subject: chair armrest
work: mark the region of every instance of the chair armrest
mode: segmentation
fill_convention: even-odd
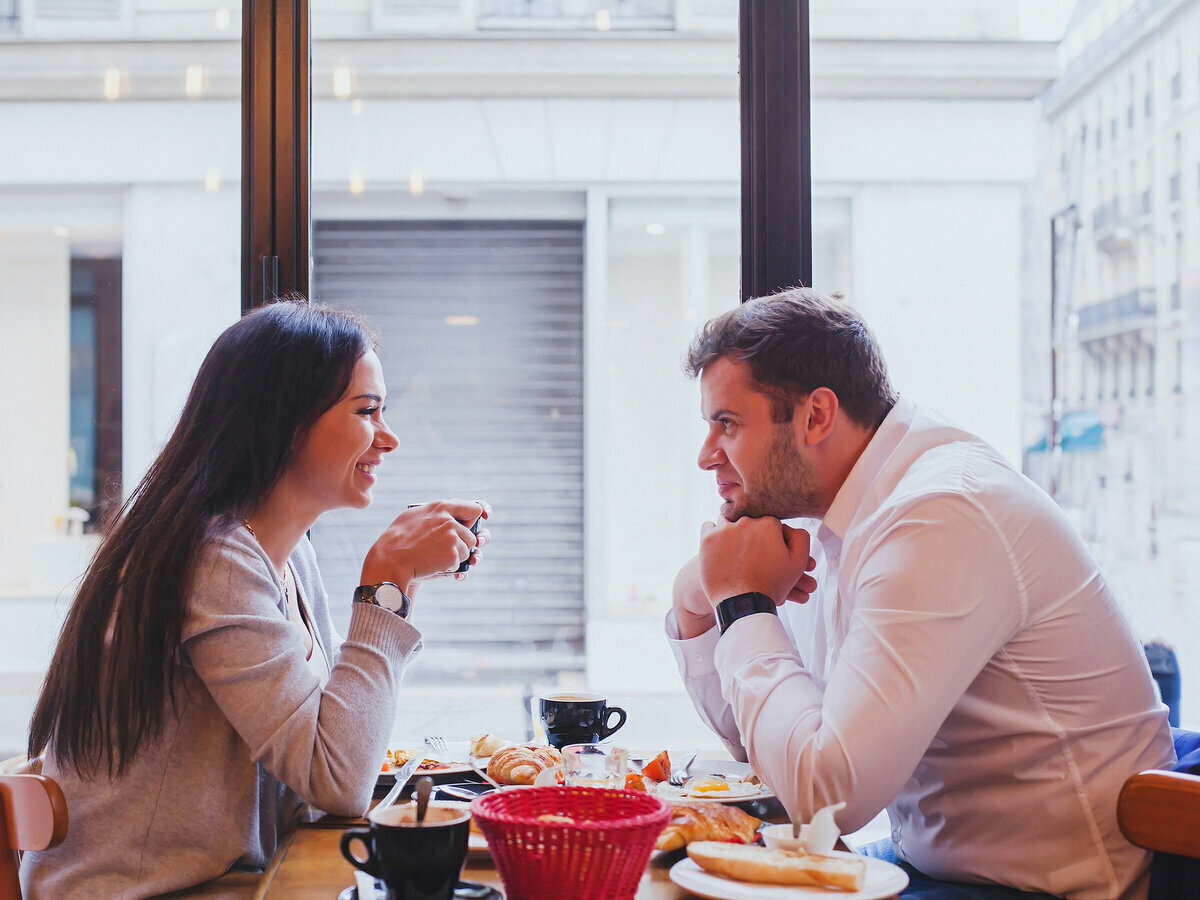
[[[1118,823],[1123,834],[1133,844],[1151,850],[1192,857],[1200,857],[1200,776],[1157,770],[1147,770],[1129,777],[1125,782],[1118,797]]]

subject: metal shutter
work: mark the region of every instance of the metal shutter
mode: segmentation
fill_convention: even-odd
[[[325,302],[362,312],[378,328],[389,393],[387,420],[401,441],[380,471],[374,503],[368,510],[330,512],[314,526],[313,536],[339,628],[344,628],[364,553],[378,534],[409,503],[444,497],[485,498],[494,506],[493,541],[481,565],[464,583],[425,583],[417,600],[417,619],[427,645],[419,671],[422,675],[508,671],[515,679],[584,667],[582,358],[583,226],[577,222],[474,222],[321,221],[314,224],[314,295]],[[448,315],[478,316],[477,325],[453,328],[444,321]]]

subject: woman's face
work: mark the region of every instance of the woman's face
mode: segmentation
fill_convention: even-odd
[[[383,461],[383,456],[397,447],[397,437],[384,422],[383,415],[386,390],[380,361],[374,351],[368,351],[355,365],[349,386],[341,398],[317,420],[287,469],[285,478],[307,502],[313,502],[320,512],[344,507],[365,508],[371,503],[371,491],[376,481],[375,469]]]

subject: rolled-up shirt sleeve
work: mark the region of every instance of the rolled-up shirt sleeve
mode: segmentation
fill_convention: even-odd
[[[963,497],[933,497],[906,508],[874,532],[845,588],[854,594],[845,636],[823,691],[808,673],[778,617],[759,613],[735,622],[717,644],[713,658],[721,693],[754,768],[775,791],[792,816],[806,822],[817,808],[843,800],[849,805],[837,818],[843,832],[858,829],[894,800],[915,769],[948,714],[993,655],[1022,622],[1024,587],[1017,582],[1010,549],[990,520]],[[710,722],[727,722],[708,692],[703,694]]]

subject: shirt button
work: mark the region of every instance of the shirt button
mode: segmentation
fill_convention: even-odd
[[[701,653],[694,653],[694,660],[701,663],[704,659],[704,655]]]
[[[891,837],[894,843],[898,843],[901,838],[901,829],[896,827],[891,833]]]

